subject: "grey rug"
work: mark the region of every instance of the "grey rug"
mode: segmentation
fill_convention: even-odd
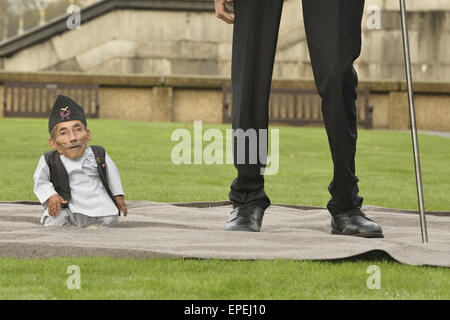
[[[427,215],[429,243],[422,245],[418,213],[403,211],[372,206],[365,206],[366,213],[383,227],[385,239],[370,239],[330,234],[330,215],[325,208],[273,205],[266,211],[261,233],[235,232],[225,232],[223,228],[232,208],[227,202],[219,203],[174,204],[151,202],[127,202],[129,212],[128,217],[120,217],[119,227],[114,229],[83,229],[75,227],[44,227],[38,223],[42,213],[42,206],[31,203],[0,203],[0,257],[39,258],[66,256],[99,256],[110,255],[119,257],[146,258],[154,257],[228,259],[284,259],[307,260],[330,260],[348,258],[376,252],[385,254],[402,263],[416,265],[450,266],[450,212],[439,212]]]

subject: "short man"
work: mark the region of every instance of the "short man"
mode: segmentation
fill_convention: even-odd
[[[122,211],[127,216],[127,209],[118,169],[103,148],[99,146],[87,146],[87,142],[91,140],[91,133],[87,126],[85,115],[82,107],[67,96],[59,95],[56,100],[50,115],[48,128],[50,133],[49,144],[54,151],[47,152],[40,159],[34,175],[34,192],[45,208],[44,214],[40,222],[47,226],[64,226],[75,225],[81,227],[97,226],[104,227],[115,227],[118,223],[118,217]]]
[[[358,195],[358,179],[355,174],[355,158],[357,134],[356,111],[355,102],[356,98],[357,76],[353,63],[361,52],[361,23],[365,0],[303,0],[303,12],[306,35],[316,87],[322,99],[322,112],[334,166],[334,177],[328,188],[331,195],[327,207],[332,216],[331,223],[333,234],[349,235],[367,237],[383,237],[381,227],[367,217],[361,209],[363,198]],[[234,24],[232,58],[232,124],[234,132],[239,129],[268,130],[268,103],[283,0],[215,0],[216,16],[230,24]],[[260,231],[264,212],[271,203],[264,190],[264,179],[261,173],[264,163],[250,164],[235,163],[238,175],[231,185],[230,199],[233,203],[233,211],[225,227],[227,231]],[[250,158],[248,145],[245,146],[246,158]],[[235,161],[238,148],[234,140]]]

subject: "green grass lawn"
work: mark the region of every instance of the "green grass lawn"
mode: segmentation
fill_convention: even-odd
[[[177,260],[165,259],[137,260],[102,258],[70,258],[64,259],[32,260],[0,259],[0,298],[5,299],[89,299],[93,298],[110,299],[146,298],[157,299],[340,299],[448,299],[449,269],[426,267],[413,267],[385,261],[327,262],[289,261],[284,260],[266,261]],[[89,120],[88,124],[93,136],[92,144],[104,145],[120,171],[127,200],[148,200],[166,202],[205,201],[224,200],[228,198],[229,186],[236,174],[233,165],[176,165],[171,162],[170,153],[176,143],[169,140],[174,129],[183,128],[193,131],[193,123],[159,123],[111,120]],[[418,210],[411,141],[410,133],[373,130],[359,130],[356,161],[356,173],[359,179],[360,195],[364,197],[364,205],[369,205]],[[278,175],[266,176],[266,190],[273,203],[283,203],[325,206],[329,198],[327,187],[332,177],[332,163],[325,131],[321,128],[304,128],[280,127],[280,162]],[[0,201],[35,200],[32,177],[39,158],[48,148],[47,119],[8,119],[0,118]],[[450,139],[419,134],[419,141],[426,210],[449,211]],[[82,274],[82,290],[68,290],[65,285],[67,267],[72,264],[80,266]],[[381,289],[370,290],[366,287],[367,265],[376,264],[381,268]],[[204,129],[219,128],[224,132],[228,125],[204,125]]]
[[[441,268],[430,268],[407,266],[391,262],[375,261],[343,262],[339,263],[283,260],[267,261],[180,260],[162,259],[132,260],[134,259],[97,258],[59,258],[47,260],[26,260],[2,259],[0,271],[0,299],[20,298],[25,299],[226,299],[234,300],[241,299],[431,299],[446,299],[450,297],[448,289],[448,270]],[[80,269],[81,289],[68,290],[66,282],[69,276],[66,269],[72,265],[77,265]],[[380,269],[380,289],[368,289],[366,280],[372,275],[366,272],[370,265],[377,265]]]
[[[89,120],[93,139],[90,143],[104,145],[119,169],[127,200],[147,200],[167,202],[228,200],[229,185],[235,176],[234,165],[176,165],[171,162],[171,150],[177,144],[169,140],[174,129],[183,128],[193,131],[193,123],[160,123],[108,120]],[[364,204],[418,210],[417,197],[410,133],[373,130],[359,130],[356,159],[356,173],[359,179],[360,195],[364,197]],[[283,203],[325,206],[329,198],[327,187],[332,177],[332,163],[326,135],[323,128],[308,128],[278,127],[280,131],[280,162],[278,175],[266,176],[266,190],[273,203]],[[2,148],[0,159],[0,201],[35,200],[32,176],[40,156],[48,149],[47,119],[6,119],[0,120],[0,144]],[[419,140],[425,203],[426,210],[450,210],[450,186],[448,178],[450,174],[450,139],[446,138],[419,134]],[[214,127],[225,131],[228,125],[204,125],[204,130]]]

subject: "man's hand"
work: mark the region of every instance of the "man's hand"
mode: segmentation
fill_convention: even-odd
[[[48,199],[48,212],[51,217],[55,218],[59,213],[63,204],[67,204],[68,202],[62,198],[59,194],[55,194]]]
[[[119,207],[119,209],[122,213],[123,211],[124,216],[127,216],[127,208],[124,200],[124,196],[120,195],[116,195],[118,196],[114,196],[115,199]]]
[[[234,0],[215,0],[215,5],[216,17],[224,21],[229,24],[233,24],[234,22],[234,17],[229,13],[234,13],[233,4],[234,6]]]

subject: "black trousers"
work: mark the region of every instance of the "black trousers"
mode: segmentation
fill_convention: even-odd
[[[357,135],[356,110],[355,102],[358,79],[353,63],[361,53],[361,24],[364,7],[364,0],[303,0],[303,14],[307,40],[316,87],[322,99],[321,109],[328,138],[334,169],[333,179],[328,187],[331,197],[327,206],[332,215],[342,211],[362,205],[363,198],[358,195],[359,190],[357,184],[359,180],[355,174],[355,158]],[[235,16],[232,57],[232,79],[233,103],[232,126],[234,130],[268,129],[268,103],[283,0],[235,0],[234,6]],[[265,209],[270,205],[270,201],[264,190],[264,176],[259,172],[264,163],[251,164],[247,163],[241,164],[236,163],[237,139],[233,144],[237,178],[232,182],[229,197],[235,207],[242,204],[253,203]]]

